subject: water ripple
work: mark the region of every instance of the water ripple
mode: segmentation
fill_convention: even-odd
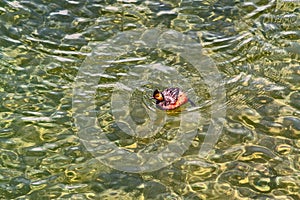
[[[60,198],[73,199],[102,199],[106,198],[149,199],[159,198],[164,199],[258,199],[299,199],[300,143],[300,117],[299,18],[299,5],[297,1],[272,0],[244,1],[138,1],[134,0],[112,1],[58,1],[46,2],[35,0],[31,1],[0,1],[0,78],[0,119],[0,176],[2,181],[0,185],[0,199],[26,198],[37,199]],[[214,148],[214,153],[206,159],[196,156],[204,139],[207,126],[199,127],[199,133],[194,139],[190,147],[180,160],[172,165],[152,173],[130,174],[111,169],[100,163],[89,154],[76,136],[77,131],[72,122],[72,88],[75,76],[82,62],[93,50],[86,46],[92,41],[104,41],[118,33],[141,27],[148,28],[158,27],[175,29],[194,38],[204,47],[203,51],[216,62],[219,70],[223,73],[227,95],[227,113],[223,133]],[[111,95],[115,87],[125,90],[132,89],[125,84],[114,84],[122,77],[138,78],[139,73],[129,73],[131,68],[123,70],[120,66],[139,66],[150,57],[153,61],[175,66],[194,82],[201,81],[179,58],[167,52],[154,51],[148,54],[142,50],[135,52],[138,56],[129,59],[125,56],[117,60],[103,74],[88,74],[100,77],[96,99],[100,124],[112,141],[131,152],[152,151],[165,145],[165,141],[171,140],[176,135],[174,131],[137,141],[121,133],[115,123],[110,111]],[[151,85],[145,83],[145,88],[137,91],[132,97],[132,102],[139,103],[152,112],[156,111],[148,97],[152,90]],[[206,101],[209,97],[204,84],[193,85],[201,111],[206,112],[215,102]],[[142,124],[146,122],[144,109],[133,110],[131,106],[129,112],[137,124]],[[166,68],[153,65],[157,74],[148,78],[156,79],[156,86],[160,86],[164,77],[158,74],[173,73]],[[168,130],[174,130],[175,122],[169,121],[167,125]],[[85,90],[82,94],[82,102],[89,93]],[[138,101],[139,96],[143,98],[142,102]]]

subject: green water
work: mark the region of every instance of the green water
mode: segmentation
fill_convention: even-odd
[[[0,199],[300,199],[300,62],[299,1],[135,1],[38,1],[0,1],[0,120]],[[181,109],[167,114],[158,110],[150,98],[154,89],[163,89],[170,86],[180,86],[198,106],[194,109],[188,104]],[[135,166],[128,163],[121,163],[127,170],[121,170],[111,165],[119,158],[112,156],[109,165],[96,156],[110,150],[98,145],[103,134],[117,147],[140,157],[141,166]],[[225,116],[220,116],[223,126],[210,152],[202,157],[199,152],[210,128],[210,118],[224,108]],[[155,157],[152,163],[156,166],[165,163],[161,168],[143,171],[140,167],[147,161],[143,156],[166,148],[168,155],[178,150],[177,146],[167,146],[177,139],[184,151],[177,154],[172,162],[167,159],[172,157]],[[89,89],[95,92],[93,101],[95,122],[86,121],[86,128],[83,133],[78,125],[81,119],[77,118],[79,111],[91,111],[84,102],[90,94]],[[208,72],[198,73],[195,66],[198,61],[206,69],[217,70],[220,80],[214,88],[205,78]],[[180,41],[183,46],[190,44],[192,48],[185,54],[180,54],[180,45],[172,46],[169,41]],[[220,88],[224,88],[222,107],[215,107],[219,99],[212,95]],[[138,127],[140,135],[130,132],[130,125],[126,124],[127,116],[131,116],[132,122]],[[169,33],[159,40],[165,48],[155,45],[149,47],[139,42],[154,43],[161,33]],[[80,86],[81,74],[95,79],[95,84],[89,86],[90,80],[86,80]],[[127,40],[126,33],[137,30],[141,33]],[[122,55],[114,56],[124,43],[131,48],[123,49]],[[188,54],[199,47],[199,58]],[[157,129],[147,130],[152,121]],[[81,94],[74,88],[87,88]],[[111,63],[101,64],[105,59],[111,58]],[[156,29],[160,34],[146,34]],[[182,36],[192,39],[183,43]],[[83,67],[91,67],[91,71],[85,72]],[[188,143],[184,142],[185,137],[192,140]],[[102,44],[115,44],[106,47]],[[144,133],[151,134],[147,138]],[[82,95],[82,99],[75,97]]]

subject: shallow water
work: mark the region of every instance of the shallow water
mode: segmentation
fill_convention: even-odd
[[[48,2],[35,0],[31,1],[1,1],[0,6],[0,74],[1,78],[0,133],[0,199],[214,199],[299,199],[300,183],[299,179],[300,171],[300,118],[299,11],[300,1],[273,1],[180,1],[54,1]],[[179,110],[169,112],[159,111],[150,97],[154,89],[163,89],[169,86],[182,88],[195,103],[196,107],[187,104]]]

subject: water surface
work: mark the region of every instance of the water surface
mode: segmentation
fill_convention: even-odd
[[[0,195],[2,199],[196,199],[299,199],[300,183],[299,179],[300,167],[299,147],[300,119],[299,11],[299,1],[153,1],[54,1],[48,2],[36,0],[32,1],[1,1],[0,6],[0,58],[1,94],[0,114],[1,118],[0,139]],[[226,114],[221,136],[207,157],[201,158],[198,154],[208,129],[213,104],[208,86],[189,61],[172,52],[156,48],[141,48],[124,54],[106,68],[99,79],[95,98],[98,124],[110,140],[119,147],[132,152],[154,152],[165,146],[176,137],[182,114],[173,113],[158,132],[147,138],[136,137],[121,129],[116,122],[111,108],[117,83],[125,83],[119,87],[125,90],[127,81],[142,80],[129,98],[131,103],[127,112],[138,126],[151,121],[151,113],[158,112],[150,98],[154,88],[163,89],[169,85],[181,86],[196,103],[203,119],[197,129],[197,133],[186,151],[172,164],[158,170],[145,173],[129,173],[117,170],[101,163],[86,147],[81,139],[73,117],[76,112],[72,106],[73,90],[78,72],[92,51],[90,43],[107,42],[117,34],[140,29],[148,29],[173,30],[190,37],[203,47],[203,55],[210,56],[223,78],[222,86],[226,89]],[[182,112],[190,113],[188,104]]]

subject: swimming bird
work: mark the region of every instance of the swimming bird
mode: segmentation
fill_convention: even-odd
[[[171,110],[175,109],[188,102],[190,102],[192,106],[196,106],[195,105],[187,96],[181,89],[177,88],[168,88],[161,92],[160,91],[156,89],[153,94],[153,98],[156,99],[156,105],[159,109],[166,110]]]

